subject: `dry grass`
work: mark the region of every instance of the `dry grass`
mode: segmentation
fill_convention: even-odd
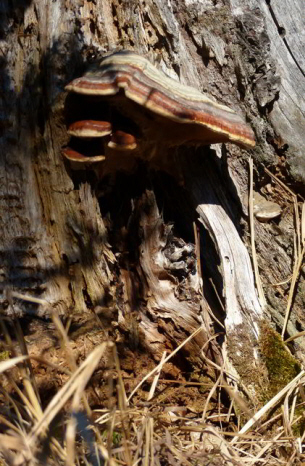
[[[66,465],[125,465],[129,466],[190,465],[233,465],[260,464],[273,465],[285,464],[292,465],[302,464],[305,433],[296,433],[295,427],[302,419],[300,408],[304,402],[299,394],[304,394],[305,376],[303,371],[262,408],[257,413],[251,413],[244,400],[225,382],[224,371],[219,367],[219,377],[211,386],[201,413],[192,413],[187,406],[159,405],[156,399],[160,383],[180,383],[172,380],[162,381],[161,377],[164,364],[176,354],[187,341],[199,332],[200,328],[172,353],[163,355],[159,364],[142,379],[127,396],[124,379],[115,345],[110,342],[104,342],[97,346],[79,366],[75,362],[68,337],[58,317],[53,316],[66,358],[66,362],[71,370],[66,382],[44,408],[41,404],[32,380],[24,383],[32,357],[28,355],[12,357],[0,363],[0,377],[9,377],[10,372],[18,367],[18,387],[22,378],[22,387],[12,395],[6,393],[6,415],[0,415],[1,432],[0,439],[0,449],[4,464],[13,465],[35,464]],[[107,356],[113,370],[107,375],[109,384],[116,388],[116,398],[109,401],[108,405],[93,409],[89,406],[86,395],[86,386],[92,382],[92,376],[102,357]],[[225,413],[211,415],[207,407],[212,397],[219,396],[224,390],[231,399],[231,409]],[[134,402],[136,393],[144,383],[148,384],[146,401]],[[234,412],[235,407],[248,421],[238,431],[237,426],[243,422]],[[61,438],[56,419],[64,433]],[[283,409],[279,412],[274,410],[281,404]],[[50,364],[41,359],[40,364]]]
[[[265,171],[278,186],[282,189],[285,196],[289,198],[293,204],[294,212],[294,223],[295,227],[294,234],[294,262],[292,276],[287,280],[276,284],[276,286],[283,285],[291,281],[288,297],[284,322],[281,335],[283,339],[285,335],[294,297],[296,292],[296,288],[302,266],[304,261],[305,247],[305,202],[301,203],[303,208],[299,209],[298,197],[287,185],[266,168]],[[257,291],[262,308],[266,307],[266,301],[259,272],[258,262],[255,244],[255,234],[253,206],[253,159],[249,158],[249,217],[251,240],[252,258]],[[292,341],[305,333],[301,332],[289,339],[285,342]]]
[[[293,204],[294,210],[294,223],[295,227],[294,234],[295,238],[294,257],[294,263],[293,270],[286,309],[284,324],[282,330],[282,337],[284,338],[290,314],[294,296],[296,291],[296,286],[304,259],[305,249],[305,204],[303,201],[301,213],[299,207],[298,196],[282,181],[268,170],[266,167],[265,171],[272,179],[276,183],[280,186],[286,195],[290,199]]]
[[[251,242],[252,258],[255,280],[260,304],[263,310],[266,306],[266,301],[264,292],[260,277],[257,257],[255,243],[255,236],[254,217],[253,194],[253,160],[251,157],[249,160],[249,216],[250,226]]]

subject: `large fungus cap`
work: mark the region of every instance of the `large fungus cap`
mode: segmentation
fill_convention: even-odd
[[[102,59],[88,72],[82,77],[76,79],[66,86],[67,90],[75,93],[94,96],[113,96],[123,94],[128,100],[134,103],[161,118],[160,134],[163,130],[162,140],[170,139],[171,144],[195,143],[204,144],[223,142],[231,142],[249,148],[254,147],[255,143],[254,133],[242,117],[226,106],[217,103],[199,91],[191,87],[183,85],[170,78],[160,71],[145,58],[131,51],[121,51],[112,54]]]

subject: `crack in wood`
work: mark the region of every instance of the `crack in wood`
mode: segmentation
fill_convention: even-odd
[[[284,43],[286,48],[287,48],[288,52],[293,60],[295,64],[304,77],[305,77],[305,72],[300,65],[297,60],[288,43],[286,38],[283,35],[283,29],[286,30],[280,24],[272,7],[271,4],[270,0],[266,0],[266,2],[272,18],[276,26],[280,36]]]

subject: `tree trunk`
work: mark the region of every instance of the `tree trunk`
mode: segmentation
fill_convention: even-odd
[[[43,338],[52,310],[71,322],[70,336],[77,344],[83,333],[101,328],[97,339],[112,338],[127,351],[145,350],[151,361],[159,361],[164,351],[173,350],[201,326],[202,330],[182,349],[183,357],[168,370],[176,378],[190,362],[194,367],[202,367],[207,357],[219,368],[223,364],[222,337],[215,339],[215,330],[226,334],[230,365],[225,370],[239,375],[245,385],[251,385],[253,368],[260,366],[260,328],[265,319],[273,322],[278,330],[282,330],[291,273],[301,249],[300,231],[294,241],[294,197],[264,171],[265,166],[291,189],[303,192],[305,178],[303,129],[305,120],[304,57],[292,33],[304,24],[302,0],[274,2],[233,0],[177,1],[149,0],[145,2],[100,0],[92,1],[81,0],[46,2],[39,0],[2,2],[1,33],[1,75],[2,95],[0,129],[1,133],[1,247],[2,307],[5,315],[41,317],[45,320],[25,320],[31,331],[38,325]],[[182,182],[146,163],[139,164],[132,172],[120,172],[102,179],[92,170],[74,170],[61,156],[61,147],[68,142],[64,116],[65,85],[84,71],[100,54],[118,49],[131,49],[144,56],[174,79],[197,88],[244,115],[255,132],[258,145],[248,153],[232,145],[194,148],[178,147],[170,159],[180,172]],[[251,267],[247,208],[248,184],[248,159],[251,155],[255,162],[255,191],[260,191],[267,200],[277,202],[283,211],[281,217],[268,223],[255,222],[258,261],[268,306],[258,300]],[[303,309],[305,296],[304,280],[302,276],[286,332],[289,337],[304,327]],[[299,339],[296,350],[304,350],[305,343]],[[13,298],[13,307],[8,298],[8,292]]]

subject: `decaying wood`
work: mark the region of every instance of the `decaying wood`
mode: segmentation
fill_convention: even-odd
[[[192,194],[194,205],[199,216],[199,220],[207,230],[213,241],[219,257],[221,274],[223,282],[222,287],[219,291],[223,296],[225,304],[226,314],[225,323],[228,332],[235,331],[237,327],[241,327],[246,334],[252,334],[253,338],[258,338],[259,333],[258,324],[262,318],[263,314],[257,295],[253,278],[253,271],[248,252],[240,237],[232,218],[232,214],[228,200],[229,194],[216,165],[211,156],[203,162],[190,164],[187,186]]]
[[[249,0],[246,6],[242,0],[230,0],[233,15],[241,26],[241,34],[245,37],[251,37],[251,45],[244,42],[245,54],[255,55],[255,62],[256,69],[252,68],[254,88],[254,94],[258,100],[259,106],[266,111],[273,130],[272,136],[275,147],[285,154],[291,174],[298,181],[304,184],[305,178],[305,170],[304,153],[305,145],[303,132],[305,112],[305,99],[304,32],[305,14],[302,2],[297,0],[292,2],[285,0],[278,2],[269,2]],[[254,65],[243,63],[247,67]],[[270,150],[267,155],[271,156]]]
[[[158,209],[148,179],[148,168],[143,189],[136,189],[142,180],[129,179],[135,189],[118,193],[118,177],[99,180],[94,172],[83,170],[73,171],[61,156],[61,148],[68,140],[64,118],[65,84],[83,73],[88,63],[109,50],[128,48],[142,54],[175,79],[203,91],[244,115],[255,131],[258,145],[252,152],[255,162],[268,164],[272,170],[286,175],[289,167],[292,181],[305,181],[300,161],[303,149],[304,105],[302,58],[297,56],[288,36],[284,42],[274,19],[282,14],[278,6],[267,6],[266,2],[210,1],[174,1],[118,2],[114,0],[44,2],[40,0],[29,0],[16,5],[5,1],[1,21],[1,83],[3,88],[0,119],[1,143],[0,225],[1,239],[1,307],[5,315],[13,315],[4,291],[9,288],[28,297],[41,298],[41,302],[31,302],[14,297],[14,313],[21,316],[27,314],[48,318],[54,309],[64,318],[77,319],[98,311],[102,321],[107,309],[111,309],[111,322],[135,344],[141,344],[158,358],[164,349],[171,348],[201,324],[205,331],[189,345],[188,351],[198,354],[211,335],[208,313],[208,293],[203,298],[193,246],[176,232],[171,236],[168,222],[179,223],[179,216],[170,217],[176,207],[167,202],[165,212],[161,203]],[[256,297],[248,254],[241,238],[247,243],[247,233],[243,235],[239,224],[247,231],[242,198],[247,191],[247,154],[229,146],[223,159],[232,175],[219,180],[209,166],[204,179],[204,157],[209,155],[208,149],[200,149],[201,162],[194,157],[196,149],[183,150],[182,163],[171,154],[174,171],[179,171],[189,199],[180,213],[181,220],[191,232],[196,210],[212,240],[210,252],[201,247],[202,257],[214,258],[215,264],[202,264],[203,272],[210,268],[218,294],[225,297],[226,324],[230,329],[242,323],[251,343],[251,353],[254,358],[257,332],[255,321],[263,317]],[[285,294],[286,289],[270,286],[290,277],[293,252],[293,218],[287,198],[273,188],[268,195],[277,194],[284,211],[278,224],[256,225],[263,281],[267,291],[270,314],[279,327],[283,321],[277,293]],[[302,312],[304,297],[302,292],[295,303],[288,330],[291,335],[305,324]],[[130,234],[128,219],[138,222],[137,232],[142,231],[142,242],[126,242],[124,238]],[[258,169],[257,189],[265,187],[271,180]],[[284,18],[287,35],[292,26],[289,18]],[[132,262],[124,260],[124,254],[133,256]],[[301,1],[294,0],[293,8],[299,8]],[[160,212],[169,218],[161,223]],[[117,332],[113,328],[107,333],[111,336]]]
[[[128,271],[123,274],[128,297],[124,306],[125,314],[131,312],[141,335],[133,337],[150,350],[154,349],[154,356],[159,361],[165,346],[173,349],[202,325],[202,332],[189,343],[186,349],[192,360],[197,362],[201,360],[201,348],[205,348],[211,358],[217,358],[217,351],[214,344],[214,353],[210,351],[207,342],[210,332],[211,320],[208,313],[208,304],[202,295],[202,284],[198,273],[196,257],[193,245],[185,243],[182,238],[175,237],[172,230],[173,226],[165,224],[159,212],[153,191],[146,191],[136,203],[132,221],[138,228],[139,241],[138,256],[138,264],[136,268],[136,276],[130,277]]]

